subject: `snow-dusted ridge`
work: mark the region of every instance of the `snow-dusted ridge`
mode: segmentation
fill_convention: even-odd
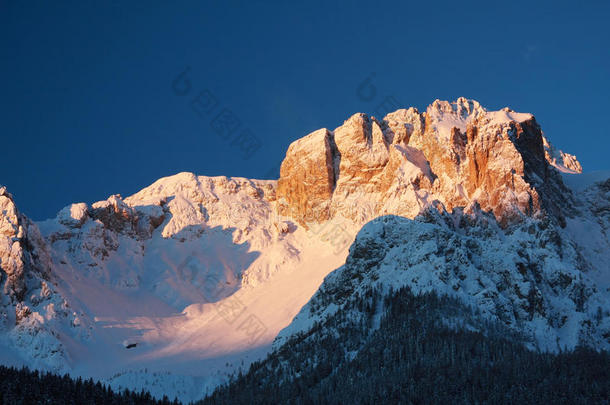
[[[274,344],[277,348],[295,333],[308,331],[313,325],[338,311],[355,295],[361,294],[372,285],[386,292],[407,285],[416,293],[433,291],[458,297],[490,319],[497,320],[523,334],[529,347],[555,351],[583,344],[605,349],[610,348],[610,277],[604,265],[610,259],[606,241],[606,250],[587,251],[591,260],[584,259],[582,242],[573,231],[573,223],[562,231],[547,221],[529,220],[508,230],[501,229],[493,218],[482,212],[466,214],[457,210],[450,214],[431,209],[413,220],[395,216],[380,217],[365,225],[350,248],[346,264],[327,276],[320,289],[289,326],[281,332]],[[606,232],[610,221],[600,228],[588,223],[592,232]]]
[[[115,195],[94,204],[77,203],[61,209],[56,218],[34,224],[19,213],[7,191],[0,188],[0,280],[3,290],[0,303],[0,360],[102,379],[117,387],[144,388],[186,400],[197,399],[225,379],[230,372],[268,353],[275,338],[305,329],[315,320],[341,307],[341,300],[331,300],[325,305],[307,303],[327,276],[319,296],[331,286],[346,288],[345,275],[357,268],[364,273],[363,283],[410,284],[416,291],[433,289],[451,293],[532,337],[530,343],[551,350],[580,342],[607,349],[609,340],[610,186],[606,176],[598,175],[588,186],[577,186],[586,175],[576,174],[581,168],[576,159],[551,147],[532,115],[507,110],[487,111],[475,101],[461,98],[454,102],[435,101],[423,114],[412,108],[394,112],[379,120],[357,113],[334,130],[318,130],[291,144],[278,181],[198,176],[188,172],[162,178],[128,198]]]

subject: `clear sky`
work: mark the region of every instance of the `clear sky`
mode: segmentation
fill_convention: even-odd
[[[534,114],[553,144],[578,156],[586,171],[609,169],[610,132],[610,2],[469,2],[465,1],[373,2],[260,2],[256,1],[180,2],[23,2],[0,0],[1,145],[0,180],[14,195],[20,209],[35,220],[51,217],[70,202],[95,202],[116,193],[128,196],[161,177],[185,171],[211,175],[275,178],[289,143],[321,127],[335,128],[356,111],[372,114],[384,103],[423,109],[435,99],[453,100],[461,96],[477,100],[490,109],[506,107]],[[188,67],[187,82],[174,79]]]

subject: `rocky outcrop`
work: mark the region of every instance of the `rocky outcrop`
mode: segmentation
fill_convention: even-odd
[[[524,216],[533,217],[549,213],[562,224],[571,204],[569,195],[556,171],[552,168],[542,131],[532,114],[517,113],[507,108],[497,111],[487,111],[477,102],[461,98],[452,103],[436,100],[423,114],[412,108],[391,113],[379,121],[364,114],[355,114],[333,131],[319,130],[293,143],[289,148],[281,169],[277,193],[279,213],[294,218],[303,225],[316,220],[324,220],[339,215],[362,223],[384,213],[413,217],[436,201],[449,211],[459,207],[469,208],[475,204],[485,211],[490,212],[505,226]]]
[[[47,278],[49,273],[50,260],[43,240],[36,226],[26,217],[19,212],[14,202],[11,194],[7,192],[5,187],[0,187],[0,281],[2,285],[2,293],[13,302],[22,301],[27,292],[40,286],[34,279],[32,272],[38,277]]]
[[[330,217],[329,204],[334,190],[336,178],[335,158],[337,154],[336,146],[330,132],[324,128],[312,133],[290,145],[286,158],[283,162],[280,171],[280,177],[277,187],[277,192],[284,198],[278,209],[280,214],[290,217],[304,213],[308,216],[307,220],[322,221]]]
[[[59,320],[69,325],[79,318],[70,310],[70,306],[57,290],[53,276],[51,259],[47,243],[43,238],[37,226],[17,210],[12,196],[4,187],[0,187],[0,283],[2,287],[0,294],[0,333],[5,334],[14,349],[31,357],[33,366],[43,366],[56,371],[66,371],[68,362],[65,351],[58,334],[50,325]]]
[[[99,220],[104,224],[106,228],[115,232],[122,232],[127,230],[131,231],[137,228],[138,218],[133,209],[123,201],[120,195],[112,195],[107,200],[94,203],[91,208],[91,217]]]
[[[546,160],[553,166],[562,172],[574,174],[578,173],[582,173],[582,167],[580,163],[574,155],[566,153],[562,151],[557,149],[543,136],[543,142],[545,153]]]

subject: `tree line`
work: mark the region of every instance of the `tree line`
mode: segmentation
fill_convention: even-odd
[[[166,397],[161,400],[154,399],[148,391],[137,392],[126,390],[115,392],[108,386],[92,379],[72,378],[67,374],[62,376],[51,373],[21,368],[0,366],[0,404],[20,405],[49,404],[82,405],[116,405],[120,404],[137,405],[151,404],[156,405],[176,405],[180,403],[176,400],[171,401]]]

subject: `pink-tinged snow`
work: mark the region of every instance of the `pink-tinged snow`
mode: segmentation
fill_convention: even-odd
[[[294,225],[288,218],[276,217],[272,203],[262,198],[256,190],[274,182],[237,179],[199,177],[183,173],[159,181],[123,202],[138,212],[158,214],[159,201],[165,199],[165,220],[154,231],[149,239],[139,240],[132,235],[112,234],[97,221],[88,218],[80,226],[83,209],[75,204],[61,211],[58,219],[39,223],[41,230],[48,237],[55,235],[52,255],[58,290],[82,320],[83,339],[75,338],[72,330],[57,329],[69,364],[37,364],[42,368],[48,367],[109,382],[115,388],[147,389],[156,395],[178,396],[183,401],[196,400],[225,380],[228,374],[265,355],[279,331],[286,327],[315,292],[326,275],[343,263],[357,228],[337,218],[334,222],[343,229],[348,240],[337,249],[324,233]],[[111,239],[117,250],[107,249],[105,239]],[[103,249],[106,255],[95,255]]]
[[[89,375],[109,381],[115,386],[136,387],[139,379],[143,388],[150,389],[150,373],[159,373],[171,376],[157,380],[161,392],[168,392],[164,384],[183,384],[189,392],[174,392],[184,400],[201,398],[204,390],[213,388],[238,366],[247,367],[250,361],[260,358],[269,350],[271,343],[280,330],[287,326],[299,310],[315,292],[330,269],[339,267],[346,255],[318,255],[313,252],[325,250],[320,245],[293,267],[254,288],[243,288],[226,298],[214,303],[207,303],[205,297],[186,307],[179,313],[166,306],[158,299],[146,294],[132,296],[118,293],[94,284],[90,287],[76,283],[74,287],[83,288],[79,295],[89,296],[85,307],[99,309],[98,314],[114,314],[114,316],[96,316],[94,337],[85,344],[75,343],[67,349],[78,360],[74,364],[74,373]],[[128,343],[137,343],[136,348],[126,349]],[[137,371],[147,368],[146,377]],[[116,374],[122,374],[121,378],[110,378]],[[227,311],[227,305],[238,309]],[[183,383],[184,379],[198,384]],[[233,319],[233,311],[239,314]]]

